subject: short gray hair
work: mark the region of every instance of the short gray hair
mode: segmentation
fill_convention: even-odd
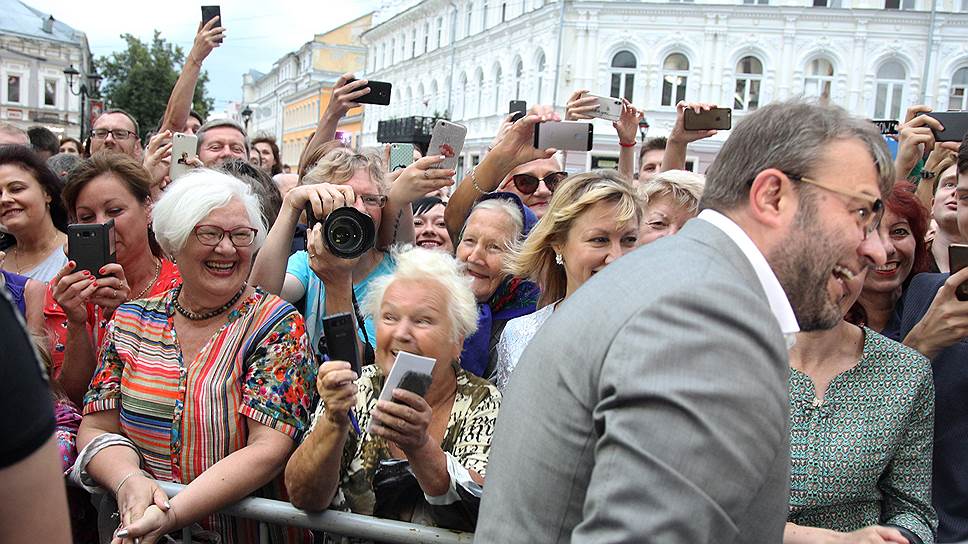
[[[197,224],[206,216],[214,210],[224,206],[234,199],[241,201],[245,207],[250,223],[257,231],[253,247],[257,250],[265,240],[266,230],[258,200],[247,184],[225,173],[205,168],[200,168],[191,171],[168,186],[160,199],[153,208],[153,229],[158,242],[163,251],[170,256],[175,255],[183,249],[188,238]]]
[[[197,141],[197,150],[200,150],[204,141],[205,135],[209,130],[217,128],[226,127],[233,128],[242,134],[247,156],[249,155],[250,149],[250,143],[245,130],[240,124],[229,118],[219,118],[217,119],[212,119],[203,124],[196,133]]]
[[[73,167],[80,163],[83,159],[79,154],[65,153],[58,153],[47,159],[47,164],[50,169],[62,179],[66,179],[67,175]]]
[[[726,211],[738,208],[748,200],[749,184],[762,170],[774,168],[794,176],[808,176],[823,159],[824,148],[837,140],[858,139],[866,145],[877,170],[882,198],[888,196],[895,181],[893,162],[883,139],[873,124],[863,118],[852,116],[845,110],[837,106],[816,104],[799,99],[771,103],[747,115],[735,128],[706,172],[706,183],[700,207]]]
[[[703,193],[705,182],[705,176],[694,172],[683,170],[669,170],[657,174],[647,181],[640,182],[637,192],[639,197],[642,201],[644,208],[649,205],[650,200],[667,194],[681,207],[696,211]]]
[[[502,211],[507,214],[516,230],[515,234],[512,238],[512,242],[521,236],[524,230],[524,220],[522,210],[512,202],[503,198],[491,198],[479,202],[473,207],[468,215],[468,221],[473,213],[478,210],[489,210]]]
[[[422,286],[432,282],[437,282],[442,285],[447,297],[447,311],[450,319],[452,338],[455,342],[474,333],[477,327],[478,314],[476,300],[471,287],[471,278],[464,274],[460,263],[452,256],[443,252],[410,246],[402,246],[393,251],[396,264],[394,271],[371,282],[368,292],[363,302],[363,310],[368,316],[378,317],[385,293],[391,284],[398,280],[414,280]]]

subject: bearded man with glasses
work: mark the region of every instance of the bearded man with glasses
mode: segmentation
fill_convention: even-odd
[[[97,118],[93,125],[91,139],[91,154],[104,150],[108,150],[123,153],[141,162],[142,155],[141,142],[138,124],[134,117],[129,113],[119,109],[113,109],[105,112]]]

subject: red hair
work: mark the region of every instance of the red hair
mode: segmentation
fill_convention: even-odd
[[[911,272],[904,282],[905,288],[913,276],[930,270],[930,257],[925,239],[929,221],[929,213],[915,194],[915,186],[907,181],[898,181],[894,186],[889,197],[884,202],[886,208],[908,222],[916,242],[912,268]]]

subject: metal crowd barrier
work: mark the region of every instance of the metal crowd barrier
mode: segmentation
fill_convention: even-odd
[[[466,533],[350,513],[329,510],[317,513],[310,513],[296,508],[287,502],[254,497],[248,497],[220,511],[226,515],[260,521],[260,544],[268,544],[268,524],[282,525],[314,530],[336,535],[400,544],[461,544],[473,542],[474,533]],[[186,487],[181,484],[158,481],[159,486],[171,497],[176,495]],[[192,543],[190,528],[183,529],[183,543]]]

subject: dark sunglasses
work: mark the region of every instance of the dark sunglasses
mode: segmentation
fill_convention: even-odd
[[[559,171],[551,173],[542,178],[538,178],[529,174],[516,174],[512,176],[512,181],[519,192],[526,195],[531,195],[538,189],[539,183],[543,181],[550,192],[554,192],[558,184],[568,177],[568,172]]]

